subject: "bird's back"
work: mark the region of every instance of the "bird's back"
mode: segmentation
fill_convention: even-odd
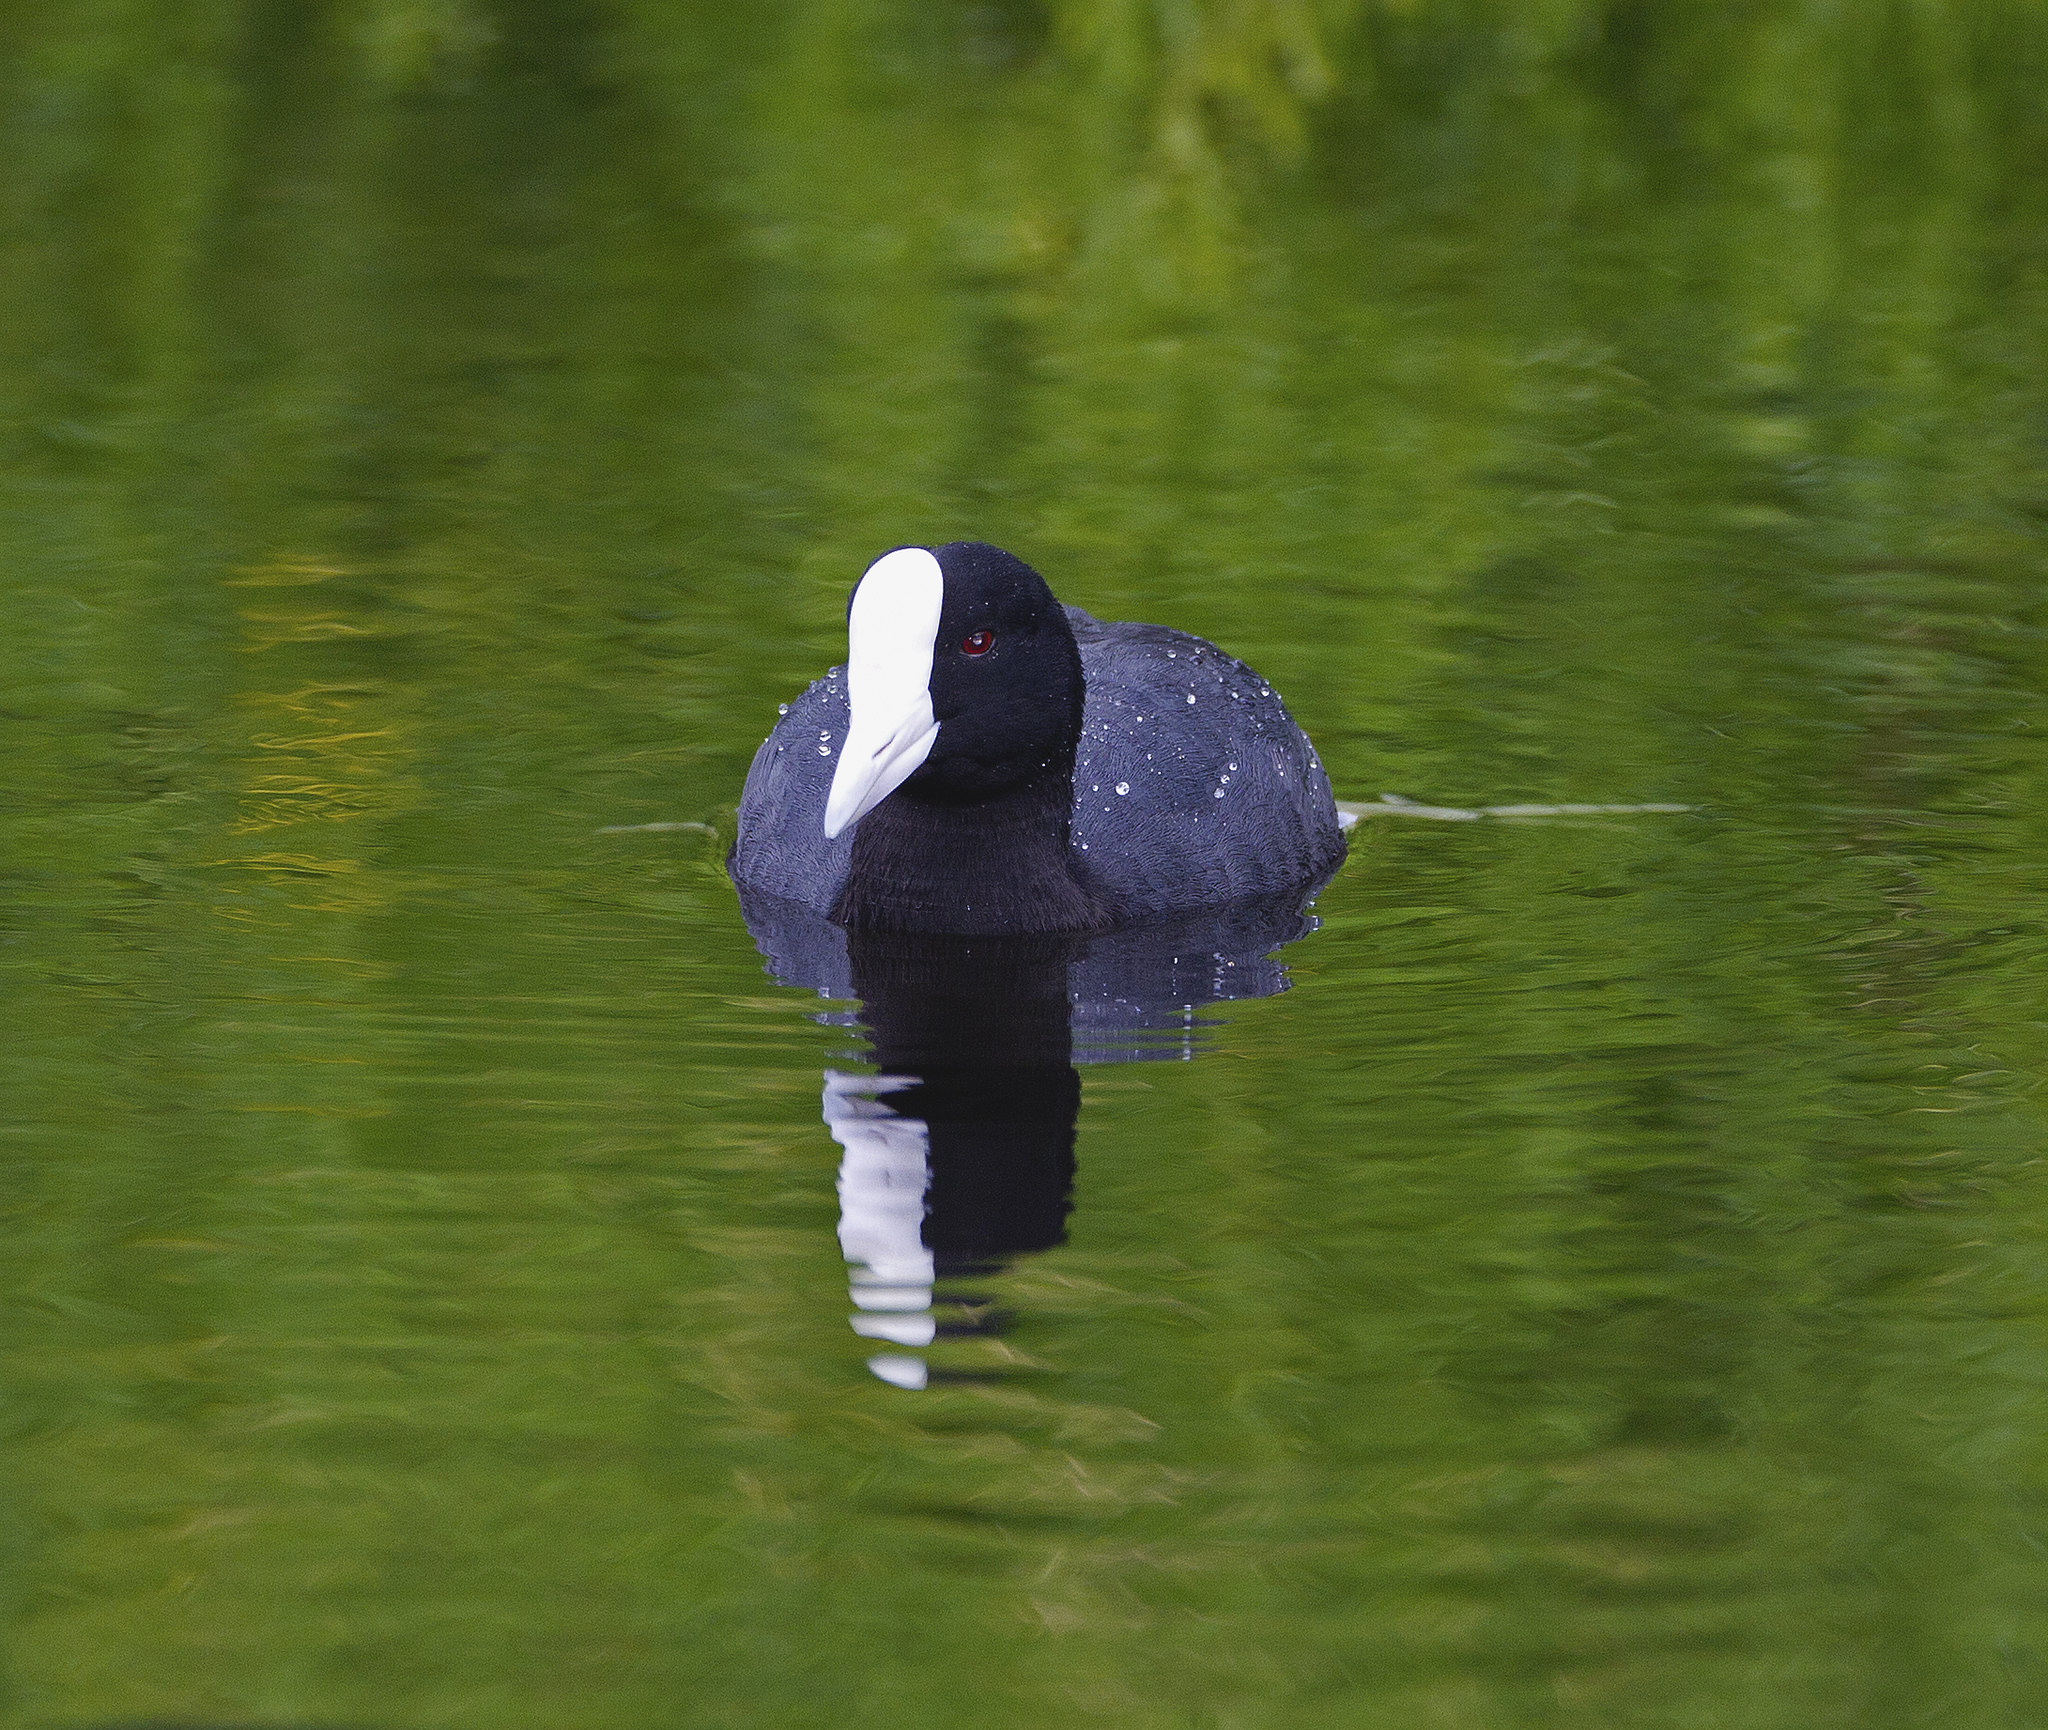
[[[1328,780],[1313,748],[1271,686],[1249,667],[1203,640],[1162,626],[1098,622],[1076,609],[1068,609],[1083,661],[1086,694],[1082,736],[1076,758],[1072,845],[1084,870],[1130,918],[1158,918],[1248,899],[1308,890],[1322,883],[1342,859],[1344,846]]]

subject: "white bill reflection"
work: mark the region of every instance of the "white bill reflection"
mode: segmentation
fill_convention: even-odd
[[[837,1183],[840,1204],[839,1241],[850,1271],[851,1326],[856,1335],[908,1347],[928,1347],[938,1332],[932,1305],[935,1262],[922,1236],[930,1178],[930,1129],[922,1119],[898,1115],[881,1096],[916,1084],[915,1077],[854,1075],[826,1071],[822,1099],[824,1122],[843,1151]],[[878,1378],[898,1387],[922,1389],[928,1376],[923,1360],[883,1353],[869,1360],[868,1367]]]

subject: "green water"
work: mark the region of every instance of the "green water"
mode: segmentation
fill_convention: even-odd
[[[2048,1719],[2048,462],[2048,10],[2022,1],[1158,5],[796,0],[751,9],[642,0],[27,0],[0,7],[0,985],[6,1004],[0,1435],[0,1719],[10,1725],[1028,1727],[2013,1727]],[[922,1393],[878,1382],[849,1315],[821,1082],[855,1037],[765,975],[719,864],[746,763],[781,701],[841,654],[845,587],[877,550],[966,534],[1014,547],[1072,603],[1212,636],[1275,681],[1349,799],[1684,804],[1686,815],[1364,822],[1282,995],[1231,1007],[1197,1061],[1085,1068],[1069,1241],[985,1280],[1008,1331],[935,1344]]]

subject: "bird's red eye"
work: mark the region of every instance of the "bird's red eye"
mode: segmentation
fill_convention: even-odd
[[[986,629],[973,631],[963,639],[960,646],[963,653],[972,657],[977,657],[987,653],[994,646],[994,634]]]

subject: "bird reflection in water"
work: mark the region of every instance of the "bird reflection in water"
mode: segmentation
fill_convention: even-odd
[[[1284,991],[1287,972],[1273,952],[1314,927],[1297,905],[1250,904],[1169,927],[1086,937],[952,937],[849,934],[788,903],[743,895],[749,927],[778,980],[856,1002],[876,1074],[825,1072],[823,1121],[841,1150],[839,1242],[849,1266],[853,1332],[888,1348],[867,1360],[874,1376],[911,1390],[963,1375],[935,1369],[915,1353],[943,1338],[998,1334],[1006,1316],[977,1286],[1018,1258],[1062,1244],[1072,1203],[1081,1083],[1077,1065],[1194,1058],[1203,1047],[1208,1005]]]
[[[840,1243],[850,1265],[854,1332],[900,1346],[927,1347],[938,1335],[993,1332],[1002,1318],[987,1302],[955,1299],[943,1324],[933,1307],[933,1284],[993,1273],[1015,1257],[1063,1242],[1071,1200],[1081,1080],[1073,1064],[1068,975],[1079,945],[1060,938],[854,937],[850,943],[851,984],[880,1074],[868,1077],[826,1073],[824,1121],[844,1151],[839,1173]],[[930,1372],[921,1358],[886,1353],[868,1361],[874,1374],[900,1387],[924,1387]]]

